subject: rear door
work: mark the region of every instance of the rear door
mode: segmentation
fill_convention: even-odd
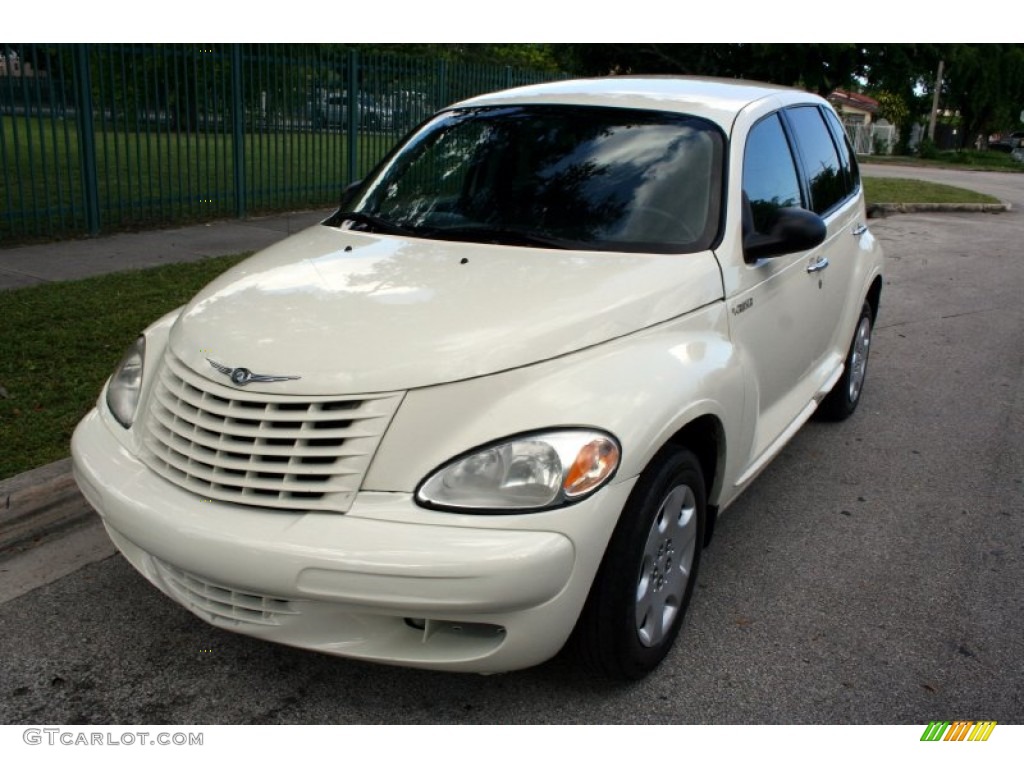
[[[859,240],[866,232],[865,213],[857,165],[838,120],[830,110],[819,106],[810,105],[789,108],[783,112],[792,134],[808,192],[810,208],[825,220],[828,233],[815,276],[822,301],[820,319],[828,366],[836,366],[845,358],[852,331],[849,327],[859,310],[861,298],[853,288],[859,251]]]

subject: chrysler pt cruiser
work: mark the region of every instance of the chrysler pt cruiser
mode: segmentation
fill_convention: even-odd
[[[599,674],[637,679],[658,666],[678,635],[713,524],[812,414],[845,419],[860,402],[882,282],[882,253],[868,228],[857,163],[833,109],[816,95],[761,84],[680,78],[609,78],[530,86],[471,99],[443,110],[411,133],[321,224],[285,240],[224,273],[185,306],[154,322],[133,344],[73,437],[74,475],[121,553],[157,588],[208,623],[248,635],[336,655],[425,668],[491,673],[540,664],[568,643]]]

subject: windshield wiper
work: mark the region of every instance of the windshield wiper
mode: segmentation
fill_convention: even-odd
[[[363,225],[368,228],[367,231],[398,235],[417,236],[412,230],[402,226],[378,217],[374,215],[358,211],[342,212],[336,216],[339,224],[344,221],[349,221]]]
[[[522,245],[565,250],[568,246],[565,241],[529,232],[507,228],[487,226],[460,226],[458,227],[430,229],[426,234],[431,238],[473,242],[484,242],[493,244],[514,245]]]

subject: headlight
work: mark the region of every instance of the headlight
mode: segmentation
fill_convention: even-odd
[[[598,431],[568,429],[523,436],[477,450],[440,468],[421,484],[416,494],[417,501],[424,506],[453,509],[459,511],[489,511],[493,512],[534,511],[577,501],[591,494],[612,477],[619,463],[620,449],[616,439]]]
[[[118,422],[126,429],[130,428],[134,420],[142,383],[145,349],[145,337],[140,335],[128,350],[115,371],[108,384],[106,398],[107,406]]]

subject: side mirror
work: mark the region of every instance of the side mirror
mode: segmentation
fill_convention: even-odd
[[[753,231],[745,233],[743,241],[744,257],[749,263],[761,258],[768,258],[812,249],[823,242],[827,234],[827,228],[822,218],[813,212],[801,208],[791,207],[780,209],[770,232],[766,234]]]

